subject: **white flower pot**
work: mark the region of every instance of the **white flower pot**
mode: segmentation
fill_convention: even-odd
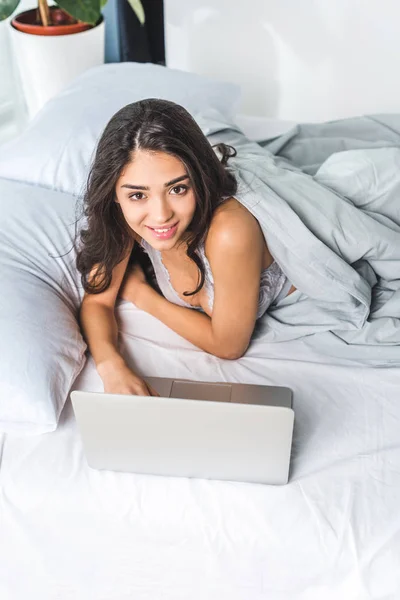
[[[10,26],[11,37],[20,75],[28,112],[31,119],[47,101],[58,93],[64,88],[76,77],[87,69],[104,63],[104,49],[105,27],[104,20],[98,25],[84,32],[55,36],[42,36],[23,33]]]

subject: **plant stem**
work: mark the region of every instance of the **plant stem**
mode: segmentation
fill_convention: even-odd
[[[49,7],[47,3],[47,0],[38,0],[39,10],[42,23],[43,26],[49,26],[50,24],[50,16]]]

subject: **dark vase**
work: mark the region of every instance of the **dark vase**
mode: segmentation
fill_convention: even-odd
[[[149,62],[165,65],[164,27],[163,0],[142,0],[142,4],[145,12],[146,22],[142,27],[139,21],[129,4],[126,0],[117,0],[117,4],[120,50],[120,61]]]

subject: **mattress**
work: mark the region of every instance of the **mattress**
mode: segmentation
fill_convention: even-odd
[[[1,436],[1,485],[0,596],[2,600],[216,600],[265,600],[396,599],[400,597],[400,402],[400,369],[376,369],[335,363],[317,355],[300,340],[274,344],[255,341],[244,358],[228,362],[202,352],[150,316],[122,301],[117,310],[124,356],[139,373],[149,375],[289,386],[294,394],[295,425],[290,480],[285,487],[98,471],[88,468],[69,400],[66,405],[56,432],[33,437]],[[73,388],[100,392],[102,385],[90,358]]]

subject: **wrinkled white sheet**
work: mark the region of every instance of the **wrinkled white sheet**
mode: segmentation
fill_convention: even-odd
[[[400,596],[400,369],[378,369],[326,364],[299,340],[277,344],[254,343],[245,358],[233,362],[220,360],[198,350],[150,316],[123,302],[118,309],[125,352],[139,372],[150,375],[188,377],[204,380],[229,381],[287,385],[293,389],[296,419],[290,484],[281,487],[93,471],[86,464],[69,401],[66,406],[57,432],[31,437],[1,436],[0,600],[214,600],[397,600]],[[74,387],[90,390],[102,389],[93,365],[89,361]]]

